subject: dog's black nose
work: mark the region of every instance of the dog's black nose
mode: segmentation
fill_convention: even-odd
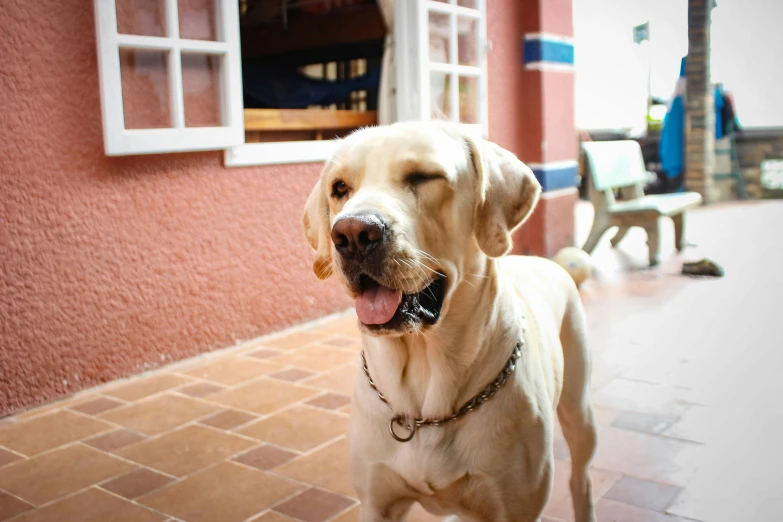
[[[374,212],[364,212],[343,217],[336,221],[332,228],[331,237],[336,249],[341,255],[349,257],[362,258],[385,240],[387,225],[381,216]]]

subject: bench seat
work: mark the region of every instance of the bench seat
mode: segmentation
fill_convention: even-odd
[[[622,141],[586,142],[582,144],[591,181],[590,195],[595,211],[593,224],[588,238],[583,247],[586,252],[591,253],[607,230],[615,226],[620,227],[611,242],[614,247],[624,238],[630,227],[636,226],[644,228],[648,235],[649,259],[651,267],[659,263],[660,247],[660,217],[667,217],[673,220],[675,227],[675,238],[677,249],[681,251],[685,247],[684,232],[685,212],[702,204],[701,194],[690,192],[656,195],[644,195],[643,183],[647,175],[640,145],[631,139]],[[622,201],[616,201],[614,193],[619,190]]]

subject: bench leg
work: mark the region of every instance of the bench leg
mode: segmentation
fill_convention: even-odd
[[[656,219],[655,222],[645,226],[648,238],[649,258],[649,262],[651,267],[658,265],[660,261],[660,220]]]
[[[622,241],[628,232],[630,227],[624,226],[620,226],[617,232],[610,241],[612,246],[615,247]]]
[[[582,249],[589,254],[591,255],[603,235],[609,227],[605,220],[594,219],[590,233]]]
[[[676,248],[679,252],[683,251],[686,246],[684,235],[685,219],[685,214],[681,213],[672,217],[674,225],[675,235],[675,244]]]

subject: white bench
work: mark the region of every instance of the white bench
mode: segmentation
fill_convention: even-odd
[[[631,226],[644,227],[648,237],[650,266],[654,266],[659,263],[660,247],[660,218],[664,216],[672,218],[675,228],[675,240],[677,249],[682,250],[685,245],[684,237],[685,211],[702,203],[701,194],[691,192],[657,195],[644,195],[643,182],[647,175],[640,146],[635,140],[591,142],[582,143],[591,181],[590,195],[595,211],[594,221],[588,238],[583,247],[586,252],[591,253],[607,230],[614,226],[620,227],[610,242],[615,246],[624,238]],[[617,202],[614,193],[618,188],[624,200]]]

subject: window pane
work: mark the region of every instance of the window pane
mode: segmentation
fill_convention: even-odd
[[[127,49],[120,49],[120,58],[125,129],[137,129],[166,128],[171,127],[171,119],[169,95],[169,81],[167,67],[167,53],[162,51],[154,51]]]
[[[438,72],[432,72],[430,76],[430,108],[432,119],[451,120],[451,113],[449,100],[450,98],[449,93],[450,75]]]
[[[179,24],[180,38],[215,41],[217,37],[215,27],[215,0],[178,0]]]
[[[431,62],[444,63],[450,63],[449,56],[450,15],[441,13],[429,12],[429,59]]]
[[[457,0],[457,5],[464,7],[475,9],[477,9],[477,4],[476,0]]]
[[[479,99],[478,78],[472,77],[463,77],[459,77],[459,104],[460,102],[459,116],[460,122],[470,124],[479,123],[478,113]]]
[[[458,64],[463,65],[474,66],[478,65],[477,52],[477,40],[478,36],[477,27],[477,20],[463,17],[457,17],[458,44]]]
[[[165,0],[115,0],[117,11],[117,30],[121,34],[152,36],[165,36]]]
[[[181,58],[184,95],[185,123],[186,127],[221,126],[220,97],[220,65],[221,57],[210,55],[183,53]]]

